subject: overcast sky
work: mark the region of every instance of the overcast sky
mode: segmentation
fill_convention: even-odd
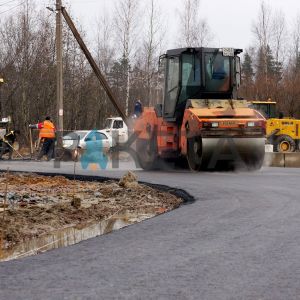
[[[257,17],[261,0],[200,0],[200,15],[206,19],[214,35],[214,38],[211,46],[245,48],[249,46],[253,40],[253,36],[251,32],[251,28],[253,23]],[[114,5],[118,0],[62,0],[64,4],[71,3],[73,15],[76,17],[88,32],[90,39],[94,33],[93,29],[95,22],[95,18],[100,15],[105,11],[113,10]],[[183,0],[157,0],[163,11],[171,37],[169,39],[168,47],[175,47],[174,41],[176,37],[176,32],[178,20],[178,11],[182,6]],[[300,0],[267,0],[266,3],[271,6],[273,11],[280,11],[285,14],[288,26],[291,28],[293,23],[300,12]],[[46,5],[56,2],[53,0],[38,0]],[[148,0],[141,0],[142,3]]]

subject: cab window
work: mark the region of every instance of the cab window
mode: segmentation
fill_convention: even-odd
[[[205,53],[205,72],[206,90],[209,92],[221,92],[228,91],[230,87],[230,62],[229,57],[225,57],[220,53],[215,54],[211,53]]]
[[[177,57],[169,57],[167,61],[167,69],[166,86],[165,103],[164,110],[164,114],[167,116],[173,117],[175,109],[178,91],[179,91],[179,69],[180,71],[179,62],[179,58]]]
[[[123,121],[119,120],[115,120],[113,126],[114,130],[115,129],[123,128]]]
[[[251,107],[252,107],[262,113],[265,118],[276,118],[276,109],[275,104],[269,103],[254,103]]]
[[[179,99],[179,103],[185,102],[188,99],[192,99],[198,91],[201,85],[201,75],[200,60],[198,56],[194,54],[183,54],[182,57],[182,86],[180,95]]]

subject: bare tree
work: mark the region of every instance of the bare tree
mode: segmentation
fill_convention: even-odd
[[[283,82],[283,87],[284,94],[282,100],[280,104],[281,110],[286,112],[288,116],[295,116],[298,114],[299,117],[300,107],[299,99],[300,97],[300,15],[298,15],[293,25],[293,30],[291,36],[290,50],[291,54],[289,62],[285,70]]]
[[[271,7],[270,9],[269,5],[268,7],[264,1],[262,1],[260,7],[260,9],[257,22],[253,24],[252,31],[254,34],[260,47],[266,50],[268,45],[270,45],[272,32]]]
[[[157,0],[149,0],[149,6],[147,10],[146,21],[146,31],[143,46],[143,55],[142,59],[145,61],[144,65],[145,73],[145,77],[146,99],[145,104],[149,106],[155,102],[158,100],[153,101],[153,97],[156,97],[153,93],[157,88],[157,81],[155,77],[157,75],[158,63],[158,57],[161,50],[165,32],[164,33],[161,11],[160,7],[158,5]]]
[[[204,20],[199,23],[199,29],[197,37],[198,37],[198,44],[196,45],[202,46],[206,46],[212,41],[213,37],[213,35],[208,24],[205,20]]]
[[[109,13],[106,9],[96,23],[96,42],[97,40],[96,49],[96,54],[97,60],[101,70],[110,82],[111,80],[109,74],[112,68],[115,58],[116,50],[114,46],[114,35],[113,28],[114,30],[113,22]],[[97,89],[99,91],[98,100],[102,105],[97,105],[98,111],[98,117],[97,119],[101,120],[111,112],[111,108],[110,101],[106,93],[100,85]],[[98,122],[101,123],[101,121]]]
[[[115,10],[115,20],[117,36],[118,40],[121,45],[122,49],[122,58],[126,65],[126,75],[125,104],[125,114],[128,115],[129,104],[130,86],[130,68],[131,56],[134,49],[134,44],[137,33],[138,27],[137,17],[138,15],[138,0],[119,0]]]
[[[260,9],[257,22],[253,24],[252,32],[253,32],[256,38],[258,45],[258,65],[263,68],[262,72],[257,72],[262,78],[257,78],[259,82],[263,79],[266,89],[266,94],[269,95],[268,72],[268,53],[271,42],[272,30],[271,8],[262,0],[260,7]]]
[[[198,46],[196,47],[206,46],[208,42],[212,39],[211,31],[206,21],[206,20],[200,18],[199,11],[200,0],[183,0],[183,10],[179,13],[180,21],[180,32],[181,32],[179,44],[180,46],[189,47],[193,47]]]
[[[0,29],[1,41],[0,58],[0,68],[6,81],[3,91],[4,114],[12,117],[14,127],[23,131],[25,139],[28,131],[28,124],[33,121],[37,121],[41,117],[52,112],[53,106],[48,97],[51,97],[52,75],[54,56],[53,54],[54,48],[53,36],[49,18],[42,12],[36,10],[34,3],[28,1],[11,15],[2,20],[2,25]]]
[[[274,15],[273,17],[272,24],[272,38],[273,42],[274,56],[275,60],[277,63],[282,62],[286,58],[283,54],[285,45],[287,45],[287,41],[286,37],[288,36],[287,31],[286,25],[285,16],[281,11],[277,11]]]
[[[97,30],[96,35],[96,39],[97,43],[96,48],[97,61],[99,62],[101,70],[107,75],[112,65],[113,60],[115,56],[116,49],[113,46],[113,31],[112,33],[113,26],[113,22],[110,17],[109,13],[106,10],[103,15],[97,20],[96,25]]]
[[[299,56],[300,50],[300,13],[296,18],[295,22],[293,27],[294,29],[292,33],[292,43],[291,47],[292,53],[292,61],[293,59],[295,63],[296,62]]]

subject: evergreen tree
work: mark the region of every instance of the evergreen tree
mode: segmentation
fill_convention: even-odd
[[[244,56],[244,60],[242,64],[242,73],[243,81],[246,81],[244,82],[249,83],[253,81],[254,72],[253,70],[252,63],[252,59],[249,53],[247,51]]]
[[[122,104],[124,109],[126,108],[125,97],[126,93],[127,77],[127,72],[128,68],[130,71],[130,65],[129,65],[127,60],[123,56],[122,58],[114,62],[112,66],[111,70],[109,74],[109,82],[112,88],[112,89],[119,100]]]
[[[261,46],[258,50],[257,55],[256,71],[256,75],[255,78],[257,82],[266,76],[266,74],[265,57],[264,52],[262,47]]]
[[[278,61],[275,60],[270,47],[268,45],[266,49],[264,49],[261,47],[258,51],[257,59],[256,72],[256,80],[260,80],[264,78],[267,80],[274,79],[275,79],[280,82],[282,75],[282,62]]]
[[[273,77],[276,71],[276,63],[273,56],[272,51],[268,44],[266,51],[266,67],[265,65],[266,71],[266,75],[269,77],[267,78]]]
[[[300,52],[298,52],[295,59],[295,65],[294,70],[295,74],[300,74]]]

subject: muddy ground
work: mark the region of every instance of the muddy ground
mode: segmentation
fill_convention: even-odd
[[[159,214],[178,207],[183,200],[169,193],[163,192],[138,183],[135,174],[129,172],[120,181],[94,182],[74,180],[70,180],[62,176],[51,177],[32,174],[13,173],[13,174],[0,173],[0,249],[8,249],[21,242],[64,227],[82,225],[92,222],[97,222],[114,215],[123,212],[138,214]]]

